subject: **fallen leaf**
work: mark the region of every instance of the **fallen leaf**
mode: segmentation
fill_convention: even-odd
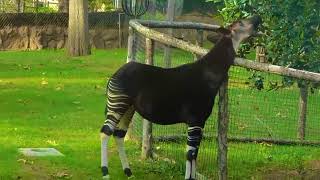
[[[42,77],[41,85],[48,85],[48,81],[43,78]]]
[[[54,140],[48,140],[45,142],[53,146],[58,146],[58,143]]]
[[[18,159],[17,162],[21,162],[25,164],[26,164],[27,160],[25,159]]]
[[[74,101],[71,103],[76,104],[78,104],[76,105],[80,104],[80,101]]]
[[[67,172],[63,171],[62,172],[58,172],[52,175],[53,176],[56,178],[61,178],[68,179],[72,178],[72,175]]]
[[[25,65],[24,67],[23,65],[23,69],[27,70],[31,70],[31,67],[29,65]]]

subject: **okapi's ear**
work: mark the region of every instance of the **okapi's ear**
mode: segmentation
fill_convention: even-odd
[[[212,33],[207,35],[207,41],[208,39],[211,43],[215,44],[221,39],[222,35],[219,33]]]
[[[220,27],[215,31],[224,35],[228,35],[232,33],[231,32],[230,30],[223,27]]]

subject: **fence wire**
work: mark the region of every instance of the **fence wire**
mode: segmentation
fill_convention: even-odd
[[[63,49],[66,45],[68,34],[68,13],[62,13],[55,11],[34,11],[34,8],[27,10],[28,4],[24,4],[23,11],[19,11],[14,3],[9,4],[7,1],[0,1],[0,21],[0,50],[35,50],[48,48],[55,49]],[[107,12],[90,12],[88,15],[88,23],[90,44],[92,48],[102,49],[126,47],[127,43],[128,29],[128,22],[130,18],[126,16],[123,12],[117,11],[109,11]],[[43,6],[47,8],[52,6]]]
[[[303,146],[299,145],[300,139],[298,134],[299,120],[300,89],[296,83],[287,87],[280,87],[283,83],[283,76],[251,70],[241,67],[233,66],[229,72],[229,83],[228,87],[229,101],[229,126],[228,137],[230,141],[229,146],[228,161],[229,179],[261,179],[279,177],[290,177],[291,171],[280,175],[276,173],[282,168],[287,168],[295,172],[299,168],[311,159],[309,158],[320,154],[316,152],[317,147]],[[173,167],[180,169],[181,179],[184,173],[187,126],[183,124],[164,126],[153,124],[154,151],[161,158],[169,163]],[[198,157],[198,179],[217,179],[217,145],[216,141],[217,131],[217,106],[218,98],[217,96],[212,114],[207,121],[204,131],[204,138],[201,144]],[[314,90],[308,94],[305,135],[303,142],[307,142],[312,141],[320,144],[320,111],[319,107],[320,90]],[[177,48],[171,48],[171,63],[173,67],[194,61],[194,54]],[[145,37],[136,32],[136,42],[134,47],[136,52],[135,60],[145,64]],[[159,42],[155,42],[154,66],[166,67],[166,63],[164,59],[165,49],[165,45]],[[140,138],[142,137],[142,118],[136,114],[133,123],[133,131],[134,135]],[[212,48],[212,44],[205,42],[205,47]],[[183,32],[192,34],[194,30],[183,30]],[[175,37],[180,32],[173,32]],[[161,31],[166,33],[167,29],[161,29]],[[196,43],[192,40],[186,40],[191,42]]]

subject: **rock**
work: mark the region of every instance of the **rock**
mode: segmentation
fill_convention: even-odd
[[[15,50],[24,50],[28,48],[28,41],[29,43],[28,34],[28,28],[27,26],[15,27],[11,27],[7,26],[0,30],[0,49],[3,50],[8,50],[6,49]]]

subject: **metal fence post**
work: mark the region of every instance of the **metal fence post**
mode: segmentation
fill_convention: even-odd
[[[223,83],[220,88],[219,92],[219,96],[218,109],[219,109],[218,114],[218,136],[217,134],[218,148],[217,158],[218,166],[218,179],[221,180],[227,180],[227,153],[228,149],[227,142],[227,135],[229,118],[228,109],[228,94],[227,90],[228,86],[228,77]]]
[[[306,86],[302,87],[300,87],[300,91],[299,106],[299,114],[298,131],[298,137],[300,141],[305,140],[305,131],[306,125],[307,107],[308,91],[308,87]]]
[[[141,155],[142,159],[152,158],[152,123],[149,121],[145,119],[143,121],[143,128],[142,147],[142,153]],[[154,41],[148,38],[146,38],[146,64],[153,65],[154,47]]]

